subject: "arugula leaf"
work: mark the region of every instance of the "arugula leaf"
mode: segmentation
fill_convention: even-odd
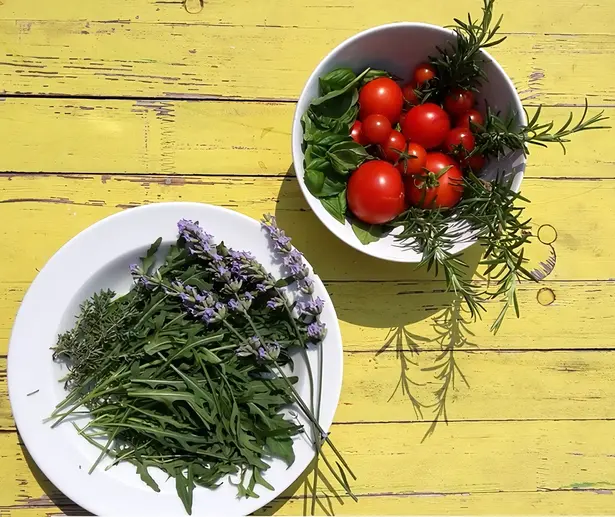
[[[326,94],[333,91],[341,89],[345,87],[356,79],[356,74],[349,68],[337,68],[319,79],[320,88],[323,94]]]
[[[352,140],[336,143],[327,152],[327,157],[336,171],[341,174],[347,174],[355,169],[369,157],[368,153],[362,145]]]
[[[347,204],[346,193],[346,189],[345,189],[335,196],[321,198],[321,202],[327,211],[337,220],[342,224],[345,224],[346,218]]]
[[[370,225],[368,224],[353,218],[350,222],[354,233],[362,244],[366,245],[370,243],[378,241],[386,232],[383,225]]]
[[[156,254],[160,246],[162,241],[162,237],[160,237],[151,245],[146,253],[145,257],[141,257],[142,267],[143,271],[148,275],[156,260]]]

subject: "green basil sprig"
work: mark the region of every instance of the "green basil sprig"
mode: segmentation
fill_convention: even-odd
[[[350,68],[338,68],[319,79],[321,96],[314,100],[302,118],[305,183],[310,193],[319,199],[327,211],[341,224],[345,224],[347,211],[346,190],[349,175],[370,157],[364,147],[354,141],[350,136],[350,129],[358,117],[359,107],[358,102],[359,88],[371,80],[380,77],[391,77],[384,71],[367,69],[357,76]],[[353,228],[360,241],[365,244],[377,240],[377,230],[356,229],[353,222]]]

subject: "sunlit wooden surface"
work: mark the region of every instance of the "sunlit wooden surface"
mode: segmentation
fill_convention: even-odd
[[[401,374],[395,341],[379,354],[390,331],[403,329],[429,340],[435,337],[432,319],[451,301],[431,274],[398,264],[385,264],[351,250],[326,231],[306,207],[291,169],[290,129],[294,103],[308,74],[331,47],[362,28],[391,21],[412,20],[443,24],[481,7],[479,0],[374,3],[367,0],[206,0],[201,11],[199,0],[177,1],[131,0],[84,1],[0,0],[0,347],[0,516],[29,517],[80,512],[36,468],[20,443],[11,415],[6,388],[6,350],[12,322],[26,289],[46,260],[69,238],[104,216],[145,203],[176,200],[212,202],[255,217],[273,212],[327,284],[336,305],[345,342],[345,384],[332,435],[357,473],[358,504],[324,489],[319,512],[341,514],[606,514],[615,511],[615,349],[615,148],[613,131],[578,136],[565,157],[558,148],[532,152],[523,187],[535,227],[553,225],[558,239],[550,245],[534,243],[528,251],[535,267],[555,257],[556,264],[542,285],[523,285],[520,293],[522,320],[508,318],[497,337],[487,330],[498,309],[491,306],[485,320],[473,325],[475,346],[459,353],[457,360],[471,387],[459,384],[449,403],[449,426],[439,425],[432,437],[421,443],[431,416],[427,410],[421,423],[401,391],[391,398]],[[562,121],[570,110],[580,114],[585,96],[593,107],[615,117],[615,3],[610,0],[583,2],[576,0],[497,0],[509,41],[492,51],[513,79],[528,109],[544,103],[546,116]],[[294,515],[304,513],[303,486],[299,484],[262,512]],[[418,368],[432,362],[438,345],[428,342],[410,371],[428,399],[434,381]]]

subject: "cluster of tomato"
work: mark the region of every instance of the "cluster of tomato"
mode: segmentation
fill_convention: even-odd
[[[474,108],[475,98],[471,91],[459,89],[453,91],[444,99],[443,106],[429,102],[421,104],[415,92],[435,77],[435,69],[430,64],[420,64],[414,72],[413,81],[402,88],[394,80],[384,77],[369,81],[359,92],[359,118],[351,128],[351,137],[379,158],[364,162],[350,177],[347,190],[348,207],[357,218],[369,224],[382,224],[392,220],[410,206],[425,208],[451,208],[459,202],[463,193],[462,180],[464,167],[479,171],[486,164],[483,156],[471,153],[475,146],[475,137],[472,130],[483,125],[483,116]],[[401,131],[395,130],[398,124]]]

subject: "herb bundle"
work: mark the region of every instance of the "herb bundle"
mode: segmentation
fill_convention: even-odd
[[[101,291],[83,303],[75,327],[60,336],[53,357],[70,365],[65,381],[69,393],[50,416],[55,425],[77,414],[91,415],[91,419],[78,433],[102,451],[89,472],[93,471],[106,454],[115,459],[111,466],[122,461],[133,463],[142,480],[157,492],[159,487],[147,468],[156,467],[175,479],[178,494],[190,515],[195,486],[215,488],[229,475],[238,475],[238,496],[257,497],[256,484],[273,489],[263,476],[269,467],[267,457],[279,457],[289,465],[294,462],[293,437],[304,430],[302,425],[282,410],[294,402],[309,421],[316,451],[350,495],[346,472],[355,477],[319,423],[320,387],[316,387],[307,354],[308,347],[320,345],[326,334],[325,325],[318,320],[324,304],[321,299],[312,297],[313,285],[301,255],[271,216],[264,218],[263,227],[288,274],[278,281],[252,256],[214,243],[213,238],[192,221],[179,221],[179,241],[171,247],[160,269],[154,268],[160,239],[151,246],[140,265],[130,266],[135,283],[128,294],[118,297],[111,290]],[[285,367],[292,367],[295,351],[307,362],[311,397],[307,404],[293,386],[297,379],[286,374]],[[326,442],[338,459],[335,469],[321,451]],[[285,288],[296,283],[300,294],[296,298]],[[319,365],[322,380],[322,353]]]

